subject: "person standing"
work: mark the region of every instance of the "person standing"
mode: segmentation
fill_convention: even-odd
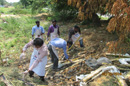
[[[59,26],[56,24],[57,22],[58,21],[54,20],[52,22],[52,26],[51,24],[48,30],[47,37],[47,39],[48,41],[50,36],[50,40],[54,40],[52,39],[56,38],[60,36]]]
[[[25,45],[23,49],[23,53],[20,55],[20,59],[21,58],[25,57],[25,53],[27,49],[28,48],[32,46],[34,47],[34,50],[31,57],[29,69],[23,73],[25,74],[29,73],[29,76],[32,77],[33,77],[34,72],[35,73],[39,76],[42,81],[44,81],[45,71],[45,67],[47,63],[48,48],[47,47],[43,40],[41,38],[37,38],[33,40]]]
[[[43,39],[43,35],[45,32],[43,27],[41,26],[40,25],[40,21],[36,21],[36,25],[32,27],[32,39],[34,39],[34,34],[35,36],[35,38],[39,38]]]
[[[71,29],[69,31],[69,36],[68,40],[73,42],[74,44],[78,38],[79,36],[80,38],[81,33],[80,28],[76,25]],[[84,47],[83,40],[82,38],[79,39],[80,47]]]

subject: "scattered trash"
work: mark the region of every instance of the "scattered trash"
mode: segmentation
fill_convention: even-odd
[[[98,65],[97,60],[93,58],[89,58],[89,59],[85,61],[85,65],[86,63],[90,68],[95,69],[99,67],[101,65]]]
[[[130,62],[130,58],[122,58],[118,60],[120,61],[119,62],[122,64],[126,64],[124,65],[130,64],[127,62]]]
[[[4,59],[3,60],[3,64],[7,63],[9,60],[8,58]]]
[[[103,66],[103,63],[107,63],[108,64],[112,62],[107,58],[105,57],[100,57],[100,58],[96,60],[97,59],[92,58],[88,58],[90,59],[86,60],[85,64],[86,63],[90,68],[95,69],[99,68],[102,64]]]
[[[85,74],[82,74],[79,76],[76,75],[76,81],[81,80],[87,76],[89,74],[83,75]]]
[[[106,72],[112,73],[115,77],[118,73],[118,77],[119,76],[123,76],[121,75],[119,75],[120,71],[114,66],[105,66],[107,67],[103,66],[101,67],[96,70],[92,72],[90,73],[92,74],[90,74],[84,78],[83,79],[82,81],[86,82],[87,81],[93,80],[94,79]]]
[[[104,63],[108,63],[108,64],[112,62],[107,58],[105,57],[99,57],[101,58],[97,59],[97,63],[100,65],[102,65]]]

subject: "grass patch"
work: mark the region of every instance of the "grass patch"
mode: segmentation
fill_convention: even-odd
[[[9,12],[15,8],[13,7],[6,8],[4,7],[0,7],[0,15],[2,13],[7,14],[11,14],[11,12]]]
[[[99,16],[100,19],[103,20],[108,20],[110,18],[108,17]]]
[[[14,9],[9,12],[12,12],[14,14],[31,14],[31,12],[32,14],[31,9]]]
[[[1,36],[0,34],[0,40],[3,40],[1,41],[0,42],[0,48],[2,51],[2,58],[19,58],[19,56],[21,53],[23,46],[31,40],[31,37],[32,27],[37,24],[35,24],[36,19],[32,17],[19,17],[21,18],[7,17],[9,18],[4,18],[4,20],[8,23],[5,23],[1,22],[0,25],[1,30],[0,32]],[[48,29],[48,22],[41,22],[41,26],[46,27],[43,29]],[[13,62],[12,60],[11,63]]]

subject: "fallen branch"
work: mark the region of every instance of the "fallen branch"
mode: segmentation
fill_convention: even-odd
[[[8,86],[15,86],[10,84],[10,83],[4,75],[5,74],[1,74],[0,77],[1,77],[1,81],[2,81]]]
[[[84,78],[81,80],[84,82],[92,80],[96,78],[104,73],[108,71],[110,71],[111,75],[113,74],[114,76],[114,73],[119,73],[121,72],[114,66],[105,66],[107,67],[103,66],[99,68]],[[120,74],[117,74],[118,75]],[[115,74],[115,75],[116,75],[116,74]]]
[[[119,54],[107,53],[106,52],[106,56],[109,56],[120,57],[130,58],[130,56],[129,55]]]
[[[104,68],[106,67],[101,67],[99,68],[84,78],[83,79],[82,81],[85,82],[89,80],[93,77],[97,75],[100,76],[97,74],[101,72],[103,68]]]
[[[122,86],[128,86],[126,83],[121,77],[117,76],[116,75],[116,79],[119,81],[119,85]]]
[[[130,71],[130,69],[126,68],[128,69],[125,68],[122,68],[118,66],[116,67],[120,70],[126,71]]]
[[[73,48],[76,43],[81,37],[81,34],[74,43],[67,51],[68,51]]]
[[[60,73],[67,72],[65,71],[73,70],[77,65],[85,60],[86,59],[79,59],[81,60],[72,61],[75,63],[73,65],[65,69],[60,71]]]

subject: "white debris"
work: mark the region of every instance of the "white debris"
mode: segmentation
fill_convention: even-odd
[[[83,75],[85,74],[82,74],[79,76],[76,75],[76,81],[81,80],[87,76],[89,74]],[[82,81],[78,84],[81,86],[86,86],[88,84],[86,82],[82,82]]]
[[[105,67],[102,71],[104,72],[108,70],[109,70],[110,73],[120,73],[120,71],[114,66],[109,66]]]
[[[99,57],[101,58],[97,59],[97,63],[101,65],[104,63],[111,63],[111,62],[108,58],[104,57]]]
[[[130,62],[130,58],[123,58],[119,59],[119,61],[122,65],[123,64],[127,65],[128,63],[126,62]]]
[[[84,75],[82,74],[79,76],[76,75],[76,81],[81,80],[87,76],[89,74]]]

